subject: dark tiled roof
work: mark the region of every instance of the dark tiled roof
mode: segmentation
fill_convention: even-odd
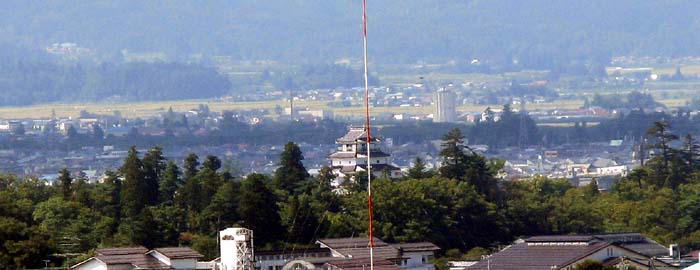
[[[96,258],[101,261],[108,265],[130,264],[138,268],[145,269],[171,269],[171,267],[162,263],[158,260],[150,255],[142,254],[126,254],[124,255],[105,255],[97,256]]]
[[[154,250],[162,254],[171,259],[175,259],[198,258],[203,258],[204,256],[196,251],[195,251],[188,247],[167,247],[163,248],[158,248]]]
[[[473,265],[465,268],[471,270],[477,269],[482,270],[490,269],[509,270],[547,270],[554,266],[564,266],[604,248],[612,244],[602,241],[589,244],[561,245],[539,245],[535,241],[533,246],[526,242],[517,244],[509,247]],[[554,238],[537,238],[534,240],[541,239],[556,239]]]
[[[419,242],[415,243],[408,243],[390,244],[394,247],[399,249],[404,252],[430,251],[435,251],[440,250],[440,248],[434,244],[429,242]]]
[[[137,246],[135,247],[129,247],[107,248],[101,248],[96,250],[97,255],[116,255],[137,254],[144,254],[149,251],[148,249],[142,246]]]
[[[663,256],[668,254],[668,249],[665,247],[639,233],[616,233],[612,234],[605,234],[595,235],[596,237],[608,242],[621,246],[641,254],[651,257],[658,257]]]
[[[355,258],[351,259],[337,259],[328,261],[327,264],[340,269],[347,270],[367,270],[370,266],[370,262],[369,258]],[[397,265],[390,261],[382,259],[375,259],[374,264],[374,270],[397,270],[402,269]]]
[[[398,249],[387,245],[388,246],[375,246],[373,250],[374,256],[375,258],[392,259],[402,258],[402,257]],[[363,248],[345,248],[333,249],[336,251],[346,256],[353,258],[369,258],[370,256],[369,248],[365,247]]]
[[[318,240],[318,242],[345,256],[355,258],[367,258],[370,256],[369,251],[369,239],[365,237],[360,237],[356,238],[345,238],[323,239]],[[392,259],[401,257],[399,250],[393,247],[374,236],[374,256],[378,258]]]
[[[294,251],[285,250],[287,251],[280,250],[276,250],[256,251],[255,254],[256,256],[263,255],[300,255],[312,253],[328,253],[328,256],[330,256],[330,250],[327,248],[307,248],[303,249],[299,249]]]
[[[349,248],[369,248],[369,238],[365,237],[353,237],[351,238],[335,238],[319,239],[318,242],[332,249]],[[387,246],[388,244],[384,242],[379,238],[373,237],[374,247],[383,246]]]
[[[525,242],[587,242],[591,241],[595,239],[595,237],[587,235],[548,235],[546,236],[536,236],[525,239]]]
[[[366,138],[366,134],[364,128],[351,128],[344,136],[338,139],[337,138],[337,142],[354,142],[359,139],[362,138]]]

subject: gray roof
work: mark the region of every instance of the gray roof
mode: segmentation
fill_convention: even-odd
[[[198,258],[203,258],[204,256],[196,251],[188,247],[168,247],[164,248],[158,248],[154,250],[162,254],[171,259],[175,259]]]
[[[364,128],[351,128],[344,136],[338,139],[337,138],[337,142],[355,142],[359,139],[362,138],[366,138],[366,134]]]
[[[353,143],[358,141],[365,141],[367,136],[364,128],[362,127],[351,127],[349,131],[342,137],[336,140],[337,143]],[[372,141],[376,141],[378,140],[378,136],[372,136]]]
[[[605,241],[610,242],[650,257],[658,257],[668,255],[668,249],[655,241],[639,233],[614,233],[610,234],[601,234],[594,236]]]
[[[530,245],[526,242],[516,244],[505,249],[466,268],[471,270],[474,269],[485,270],[489,269],[510,270],[540,270],[551,269],[552,266],[565,266],[589,255],[610,245],[610,243],[601,241],[588,245]]]

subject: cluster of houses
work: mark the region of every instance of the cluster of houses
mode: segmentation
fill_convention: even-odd
[[[228,228],[219,233],[220,257],[206,261],[203,255],[188,247],[168,247],[149,249],[140,246],[136,247],[101,248],[96,250],[94,256],[72,266],[70,270],[155,270],[176,269],[199,270],[423,270],[435,270],[434,260],[441,248],[430,242],[398,243],[388,243],[376,238],[370,239],[365,237],[318,239],[315,247],[279,250],[255,251],[253,232],[243,228]],[[663,246],[639,233],[616,233],[592,235],[550,235],[536,236],[520,239],[475,261],[449,261],[448,266],[452,270],[572,270],[585,263],[597,263],[603,266],[621,269],[655,270],[694,269],[697,257],[681,256],[677,245]]]
[[[255,251],[252,231],[241,228],[229,228],[219,232],[220,257],[205,261],[203,255],[188,247],[169,247],[150,249],[142,247],[101,248],[96,250],[94,256],[72,266],[70,270],[134,270],[138,269],[149,270],[181,269],[194,270],[356,270],[369,269],[370,265],[369,239],[365,237],[322,239],[316,241],[317,247],[283,250],[271,250]],[[440,248],[430,242],[400,243],[391,244],[373,237],[373,266],[378,270],[435,270],[433,259]]]

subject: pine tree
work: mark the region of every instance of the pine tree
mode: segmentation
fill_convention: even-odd
[[[298,185],[309,177],[309,175],[302,162],[304,158],[302,152],[296,144],[292,142],[288,142],[280,156],[280,167],[275,172],[273,180],[274,186],[278,189],[287,191],[289,194],[293,194]]]
[[[661,152],[660,156],[663,166],[664,171],[669,169],[669,163],[671,159],[672,151],[670,144],[673,141],[677,140],[678,136],[670,133],[669,131],[670,127],[669,123],[665,121],[657,121],[659,122],[654,122],[652,127],[647,130],[647,135],[651,136],[655,141],[653,148],[659,149]]]
[[[66,201],[70,200],[72,195],[72,186],[73,180],[67,168],[64,168],[59,171],[59,176],[58,180],[60,184],[60,188],[61,194]]]
[[[410,179],[419,179],[426,178],[425,165],[423,161],[420,157],[416,157],[414,161],[414,166],[409,169],[407,176]]]
[[[464,138],[460,129],[454,128],[447,133],[443,138],[442,149],[439,154],[443,159],[443,163],[439,170],[441,176],[445,177],[445,178],[460,179],[465,175],[467,157],[465,153]]]
[[[146,188],[147,202],[148,205],[157,205],[159,201],[159,183],[165,169],[165,159],[162,153],[162,148],[156,146],[151,149],[144,155],[143,162],[144,180],[146,184]]]

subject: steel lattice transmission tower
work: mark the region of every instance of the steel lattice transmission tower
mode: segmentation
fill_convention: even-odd
[[[228,228],[220,232],[219,237],[221,249],[221,265],[219,269],[224,270],[253,270],[254,252],[253,235],[253,231],[245,228]]]

